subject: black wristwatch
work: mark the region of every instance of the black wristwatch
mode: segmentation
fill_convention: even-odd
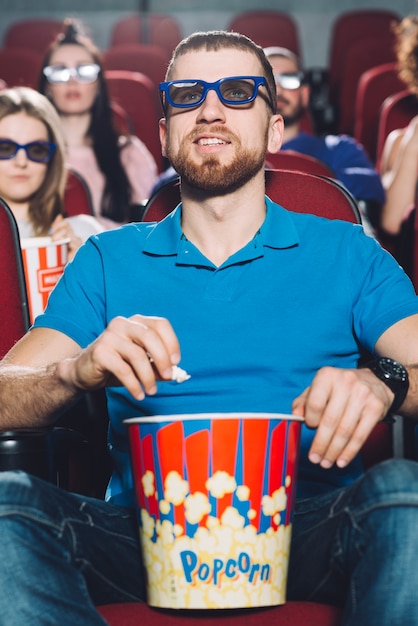
[[[403,365],[391,358],[383,357],[368,362],[364,367],[368,368],[383,382],[391,389],[394,394],[394,399],[388,413],[389,419],[390,421],[390,415],[395,413],[403,403],[407,395],[409,387],[409,379],[407,371]]]

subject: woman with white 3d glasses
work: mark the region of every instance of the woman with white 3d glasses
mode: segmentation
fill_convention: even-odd
[[[80,32],[79,26],[73,20],[66,20],[66,29],[52,44],[44,61],[39,88],[52,101],[60,116],[65,136],[67,163],[82,175],[90,188],[95,215],[107,229],[129,220],[131,206],[139,204],[148,197],[157,176],[157,169],[154,159],[144,144],[136,136],[122,136],[115,130],[106,82],[103,72],[99,52],[91,40]]]
[[[68,254],[70,259],[82,243],[89,235],[100,232],[103,228],[93,216],[83,215],[65,218],[63,201],[66,178],[64,139],[59,117],[54,108],[45,96],[28,87],[16,87],[0,91],[0,195],[10,207],[17,222],[21,238],[44,236],[50,235],[54,241],[65,239],[69,240]]]

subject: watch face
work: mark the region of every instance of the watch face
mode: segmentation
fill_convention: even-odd
[[[405,370],[403,366],[397,362],[393,360],[385,358],[379,359],[379,364],[384,375],[389,378],[396,379],[403,382],[406,378]]]

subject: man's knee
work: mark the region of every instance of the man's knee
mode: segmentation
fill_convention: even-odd
[[[365,507],[388,506],[405,506],[418,507],[418,462],[401,459],[391,459],[370,468],[360,480],[355,490],[354,499],[359,505],[362,501]]]
[[[57,488],[53,485],[37,477],[22,471],[16,470],[10,471],[0,471],[0,516],[4,516],[9,513],[18,512],[24,513],[25,510],[31,511],[44,509],[53,499],[51,491]]]

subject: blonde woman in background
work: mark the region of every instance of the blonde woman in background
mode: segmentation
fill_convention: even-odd
[[[19,232],[22,238],[50,235],[53,240],[69,239],[69,258],[73,257],[78,248],[89,235],[99,232],[103,229],[93,216],[82,215],[66,218],[64,214],[63,200],[66,181],[65,154],[64,141],[59,117],[48,99],[33,89],[25,87],[17,87],[0,91],[0,195],[10,207],[18,224]]]

